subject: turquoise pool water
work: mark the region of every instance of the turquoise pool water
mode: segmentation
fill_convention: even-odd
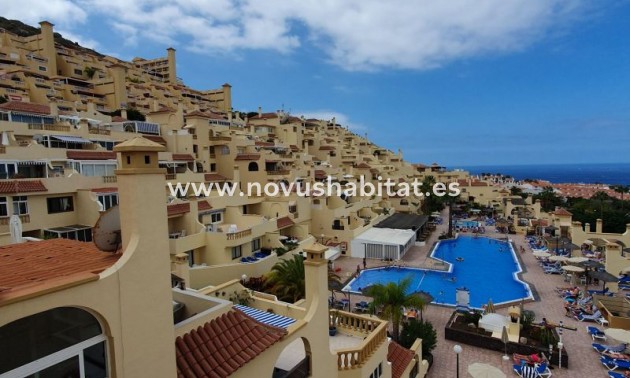
[[[363,288],[375,283],[397,282],[408,276],[413,277],[409,292],[424,291],[429,293],[435,298],[433,303],[452,305],[456,304],[455,296],[457,288],[464,287],[470,289],[470,306],[479,308],[491,299],[495,304],[514,301],[531,297],[529,286],[518,279],[515,274],[521,271],[520,266],[510,245],[506,242],[483,237],[460,237],[453,240],[440,241],[432,253],[432,257],[445,261],[450,264],[450,272],[446,272],[408,268],[380,268],[364,270],[360,275],[349,283],[344,290],[358,292]],[[456,261],[461,257],[463,261]]]
[[[471,228],[478,227],[480,224],[481,223],[477,221],[461,220],[460,220],[455,222],[455,226],[462,227]]]

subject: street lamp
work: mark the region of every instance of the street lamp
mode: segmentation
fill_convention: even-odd
[[[459,345],[455,345],[453,348],[453,350],[456,354],[456,377],[459,378],[459,356],[462,351],[462,347]]]

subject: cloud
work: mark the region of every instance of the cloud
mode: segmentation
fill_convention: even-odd
[[[87,18],[87,13],[80,5],[68,0],[31,0],[26,3],[18,1],[4,1],[2,7],[2,16],[8,19],[16,19],[31,25],[36,25],[41,21],[46,20],[59,25],[67,27],[76,24],[80,24],[85,22]]]
[[[307,119],[330,120],[333,118],[335,118],[336,123],[344,127],[348,127],[352,131],[356,133],[363,133],[369,130],[364,124],[356,123],[351,121],[349,116],[345,114],[336,111],[326,110],[315,110],[313,111],[303,111],[291,112],[295,115],[299,116],[303,116]]]
[[[170,2],[155,0],[35,0],[37,4],[27,7],[14,1],[2,10],[4,15],[33,23],[45,18],[61,22],[83,23],[88,16],[102,18],[132,45],[137,44],[140,38],[174,46],[182,46],[194,52],[208,54],[227,53],[232,54],[248,50],[270,50],[284,54],[299,53],[300,49],[320,49],[330,63],[346,70],[413,69],[421,70],[435,68],[453,61],[488,54],[507,53],[521,50],[557,31],[584,14],[591,0],[457,0],[441,1],[419,0],[341,0],[174,0]]]
[[[64,38],[77,43],[82,46],[90,49],[97,50],[100,48],[100,44],[96,40],[88,38],[78,35],[73,32],[62,30],[56,30],[55,31],[60,33]]]

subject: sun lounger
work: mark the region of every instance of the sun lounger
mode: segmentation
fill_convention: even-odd
[[[602,317],[601,311],[597,310],[591,315],[583,314],[579,314],[575,316],[575,319],[581,321],[591,321],[595,322],[599,320],[598,319]]]
[[[536,378],[540,377],[544,378],[548,378],[552,376],[552,372],[549,368],[548,363],[545,362],[535,366],[525,365],[513,365],[513,369],[516,373],[518,375],[523,378]]]
[[[596,343],[591,344],[595,350],[600,353],[607,352],[614,352],[619,353],[623,352],[627,348],[627,344],[623,343],[618,345],[614,345],[614,346]]]
[[[608,357],[604,356],[601,356],[600,361],[605,367],[611,370],[615,370],[620,369],[626,370],[630,369],[630,361],[619,360],[617,359],[612,359]]]
[[[609,292],[609,288],[605,288],[604,290],[588,290],[588,293],[592,295],[595,294],[604,295],[608,293]]]
[[[595,341],[595,339],[602,340],[606,340],[606,336],[604,332],[593,326],[587,326],[586,329],[587,329],[587,333],[592,336],[593,341]]]
[[[625,376],[624,374],[613,371],[608,371],[608,376],[611,378],[625,378]]]
[[[564,271],[560,268],[555,267],[551,267],[549,268],[545,268],[544,271],[545,274],[562,274],[563,272]]]

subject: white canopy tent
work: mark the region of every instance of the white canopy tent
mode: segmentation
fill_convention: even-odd
[[[416,232],[412,230],[383,228],[370,228],[351,241],[351,256],[361,258],[386,259],[397,260],[401,259],[404,255],[414,244],[416,240]]]

